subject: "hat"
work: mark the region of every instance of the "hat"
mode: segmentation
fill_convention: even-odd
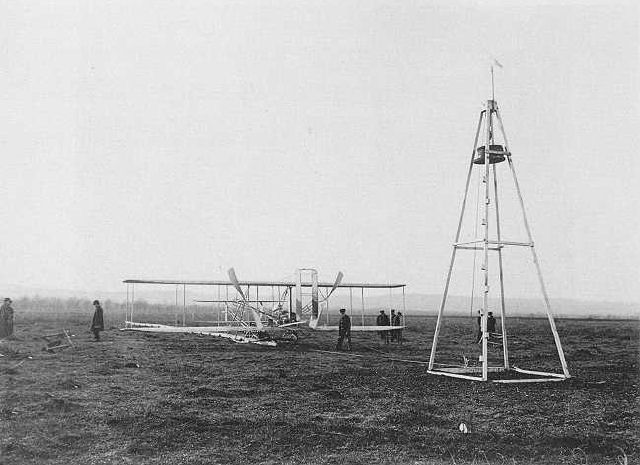
[[[338,311],[341,313],[345,313],[346,311],[346,309],[344,308],[342,308]]]
[[[384,313],[384,310],[380,310],[380,313]]]
[[[93,305],[100,305],[100,302],[98,300],[94,300],[93,303]]]
[[[12,300],[10,298],[6,297],[4,299],[5,302],[12,302]]]

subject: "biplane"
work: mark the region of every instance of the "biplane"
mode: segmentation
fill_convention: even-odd
[[[302,327],[317,331],[337,331],[338,325],[329,324],[329,299],[340,288],[349,290],[350,313],[353,319],[353,291],[359,289],[361,293],[362,324],[352,324],[351,332],[367,331],[376,332],[403,329],[404,325],[394,326],[364,325],[364,289],[402,290],[402,308],[405,309],[404,284],[348,283],[343,282],[343,273],[339,272],[333,282],[319,282],[316,269],[297,269],[295,281],[239,281],[232,267],[228,271],[229,281],[167,280],[128,279],[123,282],[127,285],[127,300],[124,330],[164,333],[189,333],[224,337],[240,343],[254,343],[262,345],[275,345],[279,342],[297,342],[298,330]],[[174,324],[136,321],[135,285],[175,285]],[[218,305],[218,321],[197,319],[193,305],[187,305],[187,288],[216,288],[218,297],[213,299],[195,298],[190,302],[196,305],[205,304]],[[179,290],[182,290],[182,310],[181,323],[179,313]],[[271,299],[264,295],[267,288],[271,288]],[[189,307],[192,311],[189,325],[187,316]],[[325,317],[321,324],[323,313]]]

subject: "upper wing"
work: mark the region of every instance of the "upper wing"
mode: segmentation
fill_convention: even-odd
[[[170,284],[194,286],[218,286],[233,285],[233,281],[213,280],[195,280],[173,279],[125,279],[122,283],[131,284]],[[339,282],[336,286],[336,282],[318,282],[318,287],[327,289],[338,288],[390,289],[397,288],[401,288],[407,285],[403,283],[357,283]],[[246,285],[262,287],[280,286],[294,288],[297,284],[292,281],[269,281],[255,280],[249,281],[244,280],[237,281],[239,285],[244,286]],[[302,283],[302,287],[311,287],[310,283]]]

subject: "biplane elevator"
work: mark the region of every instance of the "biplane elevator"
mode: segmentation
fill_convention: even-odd
[[[560,340],[555,324],[525,209],[523,198],[516,174],[501,115],[496,101],[492,99],[487,101],[485,108],[481,110],[469,163],[464,195],[444,290],[438,313],[428,368],[429,373],[472,380],[485,381],[491,380],[495,382],[527,382],[560,381],[570,377]],[[529,248],[531,254],[550,328],[563,373],[556,373],[520,368],[512,365],[509,354],[505,300],[504,271],[503,262],[505,250],[512,247]],[[458,251],[473,251],[475,267],[475,254],[480,254],[479,281],[479,290],[481,294],[480,323],[479,331],[481,351],[478,361],[481,365],[469,366],[466,359],[463,367],[436,363],[437,350],[453,271]],[[521,214],[526,237],[525,241],[504,240],[502,232],[498,193],[498,167],[506,165],[513,181],[513,186]],[[471,240],[461,240],[461,231],[470,192],[470,183],[474,170],[478,176],[478,206],[476,210],[474,233]],[[501,333],[491,334],[488,328],[489,305],[498,305]],[[502,362],[498,365],[490,366],[488,354],[490,342],[493,348],[500,345]],[[497,282],[499,297],[490,302],[490,286]],[[497,273],[497,280],[490,281],[490,263]],[[477,146],[482,133],[484,137],[483,145]],[[502,140],[495,136],[498,129]]]

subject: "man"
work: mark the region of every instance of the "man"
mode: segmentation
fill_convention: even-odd
[[[350,318],[346,313],[346,309],[342,308],[340,309],[339,332],[339,336],[336,348],[337,352],[338,351],[342,350],[342,344],[345,338],[347,338],[347,350],[351,351],[352,347],[351,342],[351,322]]]
[[[384,310],[380,310],[380,314],[376,320],[376,326],[389,326],[390,322],[389,318],[386,314]],[[389,342],[389,330],[383,331],[378,331],[379,336],[387,345]]]
[[[4,298],[3,304],[0,307],[0,338],[11,338],[13,335],[13,326],[14,311],[11,306],[12,300],[9,298]]]
[[[395,326],[402,326],[402,313],[398,312],[392,321],[392,325]],[[398,330],[394,330],[395,336],[394,334],[395,339],[398,344],[402,344],[402,329],[396,329]]]
[[[389,324],[394,327],[396,319],[395,309],[391,309],[391,312]],[[390,334],[390,339],[392,342],[396,340],[396,331],[391,329]]]
[[[476,336],[475,343],[479,343],[481,341],[482,337],[482,311],[478,310],[477,322],[478,326],[477,334]]]
[[[492,312],[488,312],[487,327],[487,332],[488,332],[490,336],[496,332],[496,320],[494,317]]]
[[[376,317],[376,326],[383,326],[384,316],[383,318],[384,312],[384,310],[380,310],[380,314]],[[378,331],[378,334],[381,339],[383,339],[383,331]]]
[[[104,330],[103,314],[103,310],[98,300],[94,300],[93,303],[95,309],[90,330],[94,335],[95,341],[100,341],[100,337],[99,333]]]

